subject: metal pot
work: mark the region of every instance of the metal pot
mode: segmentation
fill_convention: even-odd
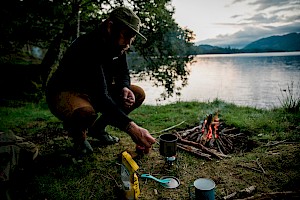
[[[160,149],[159,147],[160,155],[167,157],[175,156],[176,155],[177,147],[177,143],[178,137],[176,135],[172,134],[163,134],[159,136],[160,144]]]

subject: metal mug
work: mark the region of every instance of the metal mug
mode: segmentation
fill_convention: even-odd
[[[201,200],[215,200],[215,183],[213,180],[205,178],[200,178],[196,180],[195,180],[193,184],[189,186],[189,193],[190,199]],[[193,187],[195,188],[195,192],[194,195],[191,191],[191,187]]]
[[[178,137],[176,135],[172,134],[163,134],[159,136],[159,142],[160,146],[159,149],[160,155],[167,157],[171,157],[176,155],[177,147],[177,143]]]

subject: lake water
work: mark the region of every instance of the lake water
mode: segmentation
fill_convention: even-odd
[[[216,98],[239,105],[248,106],[259,108],[271,108],[281,106],[280,101],[283,97],[284,91],[293,84],[293,94],[299,97],[300,93],[300,52],[288,52],[286,53],[260,53],[238,54],[214,55],[198,55],[195,59],[196,62],[188,66],[191,71],[188,77],[188,85],[181,89],[181,96],[177,96],[160,101],[160,95],[164,89],[156,87],[149,81],[144,81],[134,82],[144,88],[146,95],[145,105],[161,105],[181,101],[196,101],[205,102],[212,101]]]

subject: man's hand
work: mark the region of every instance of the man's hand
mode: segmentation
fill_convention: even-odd
[[[130,122],[130,123],[127,128],[126,131],[131,137],[132,139],[139,147],[143,148],[144,152],[144,153],[148,154],[152,146],[156,141],[146,129],[140,127],[133,122]]]
[[[126,108],[130,108],[135,102],[135,96],[134,94],[129,88],[125,87],[122,90],[122,94],[124,105]]]

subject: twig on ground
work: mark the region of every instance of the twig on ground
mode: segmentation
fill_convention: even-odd
[[[248,187],[244,189],[230,194],[222,198],[225,200],[233,199],[235,196],[235,200],[238,197],[245,196],[250,194],[254,192],[256,188],[256,187],[252,185],[253,186]]]
[[[257,164],[260,168],[264,174],[266,173],[260,162],[258,160],[260,159],[258,158],[257,157],[256,162]]]
[[[274,197],[279,197],[277,196],[281,195],[287,199],[290,199],[287,197],[293,198],[291,197],[295,197],[296,200],[296,197],[300,197],[299,192],[300,191],[284,191],[282,192],[278,192],[264,193],[241,199],[237,199],[240,200],[249,200],[261,198],[269,198],[267,199]]]
[[[110,174],[107,174],[111,177],[108,177],[100,173],[98,173],[99,175],[105,177],[103,178],[114,180],[115,183],[117,187],[121,187],[120,186],[114,177]]]
[[[262,173],[264,172],[258,169],[246,166],[239,164],[236,165],[238,166],[252,170],[258,172]]]
[[[282,140],[284,141],[277,141],[269,142],[265,145],[264,146],[268,147],[273,146],[277,146],[275,145],[281,144],[286,142],[286,140]]]

